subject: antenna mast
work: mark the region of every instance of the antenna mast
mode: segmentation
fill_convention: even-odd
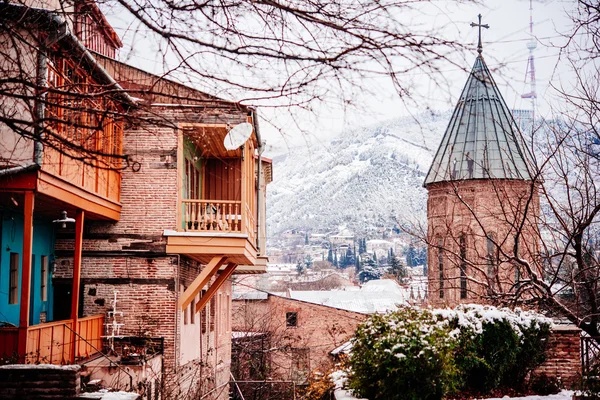
[[[522,95],[521,97],[525,99],[531,99],[531,110],[532,122],[535,123],[535,112],[536,100],[537,96],[536,89],[535,66],[534,61],[534,51],[537,47],[537,43],[533,33],[533,11],[532,0],[530,0],[530,39],[526,45],[529,51],[529,55],[526,74],[525,77],[525,82],[527,82],[527,75],[529,75],[530,87],[530,92]]]

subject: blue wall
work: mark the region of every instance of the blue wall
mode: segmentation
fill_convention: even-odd
[[[0,214],[0,321],[19,326],[19,318],[23,254],[23,214],[6,213]],[[54,232],[55,228],[50,221],[42,221],[34,220],[34,228],[30,311],[30,325],[40,323],[40,312],[46,312],[46,321],[52,321],[53,300],[53,292],[51,270],[51,266],[54,259]],[[18,287],[19,295],[17,304],[9,304],[10,264],[10,253],[19,253],[19,266]],[[41,287],[42,277],[42,256],[46,256],[48,261],[47,276],[47,301],[42,301]]]

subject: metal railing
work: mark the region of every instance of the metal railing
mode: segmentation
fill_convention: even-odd
[[[581,339],[581,350],[582,372],[584,376],[588,376],[595,373],[597,374],[600,367],[600,337],[583,336]]]

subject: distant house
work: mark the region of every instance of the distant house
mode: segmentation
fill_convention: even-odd
[[[239,384],[246,398],[276,398],[282,400],[295,398],[289,389],[293,386],[306,384],[311,373],[319,372],[324,373],[333,365],[334,359],[330,353],[348,340],[353,334],[358,324],[366,319],[366,314],[262,292],[254,292],[257,294],[243,293],[234,297],[232,314],[233,350],[232,358],[238,361],[232,369],[234,378],[241,381],[254,380],[267,380],[271,382],[287,382],[287,386],[277,387],[277,397],[269,397],[259,382],[252,385],[243,382]]]

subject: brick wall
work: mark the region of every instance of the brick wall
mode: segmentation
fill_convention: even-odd
[[[277,370],[273,374],[279,374],[281,378],[290,379],[298,353],[294,353],[294,349],[307,349],[309,354],[309,366],[312,371],[318,370],[324,373],[332,364],[332,359],[329,353],[352,337],[358,324],[366,319],[368,315],[272,295],[269,295],[267,300],[234,300],[232,316],[233,331],[244,332],[268,332],[272,342],[269,346],[283,349],[272,356],[272,364]],[[295,312],[297,317],[297,327],[288,327],[286,321],[287,312]]]
[[[537,230],[537,219],[539,215],[539,196],[535,187],[532,195],[532,183],[527,181],[509,180],[465,180],[467,181],[445,182],[428,185],[428,250],[429,302],[435,306],[453,306],[460,303],[485,302],[490,288],[497,293],[508,293],[515,282],[515,267],[508,257],[513,254],[514,238],[517,232],[515,226],[521,226],[526,203],[529,207],[527,216],[521,230],[519,256],[535,263],[538,252],[539,234]],[[465,240],[467,287],[467,298],[461,298],[460,257],[461,252],[459,238],[464,235]],[[442,247],[443,290],[440,290],[440,260],[439,247]],[[488,237],[494,237],[491,253],[488,249]],[[494,266],[490,267],[490,254],[495,258]],[[496,245],[500,246],[501,251],[497,251]]]
[[[546,355],[547,359],[543,364],[534,371],[535,375],[542,376],[555,377],[563,387],[572,387],[578,384],[581,379],[581,348],[580,329],[574,326],[556,326],[553,330],[547,345]]]
[[[187,325],[184,320],[184,313],[176,309],[181,287],[188,287],[203,268],[201,264],[186,257],[166,254],[166,239],[163,235],[164,229],[177,229],[177,200],[182,180],[177,171],[177,132],[172,123],[165,127],[146,121],[128,127],[124,133],[123,153],[130,155],[131,162],[139,163],[139,170],[135,173],[131,166],[122,172],[121,200],[122,210],[120,219],[117,223],[85,220],[81,280],[81,308],[85,316],[102,313],[112,309],[113,292],[117,291],[117,309],[123,312],[121,335],[165,337],[164,355],[165,381],[170,381],[170,392],[181,394],[196,390],[208,390],[229,381],[229,373],[231,340],[229,317],[230,313],[231,287],[226,284],[217,293],[215,302],[219,301],[214,325],[222,329],[209,329],[194,337],[189,335],[191,320],[188,307]],[[71,282],[75,231],[70,227],[58,233],[56,246],[57,266],[54,282]],[[164,118],[176,118],[183,120],[197,114],[198,110],[169,113],[166,106]],[[215,391],[214,395],[205,399],[227,399],[227,392]],[[137,116],[145,118],[152,114],[141,110]],[[200,314],[195,314],[196,324],[200,324]]]
[[[75,398],[80,392],[80,366],[76,365],[68,366],[40,365],[5,365],[0,367],[0,390],[1,398],[7,400],[30,400],[58,399],[62,400]]]

